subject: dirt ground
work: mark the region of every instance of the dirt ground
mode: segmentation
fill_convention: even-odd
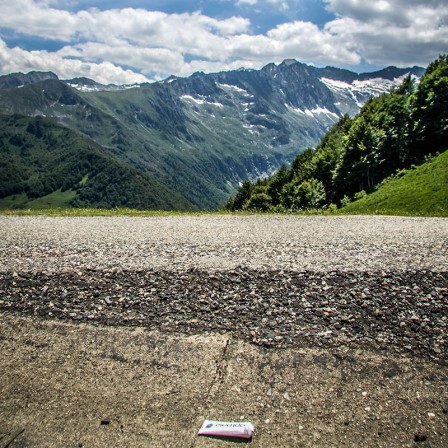
[[[327,349],[308,348],[282,349],[261,348],[232,338],[225,334],[186,335],[151,331],[141,328],[116,328],[54,321],[0,313],[0,355],[1,371],[0,446],[5,446],[9,436],[17,430],[24,429],[8,446],[12,448],[39,447],[184,447],[190,448],[232,446],[235,442],[196,436],[204,419],[252,421],[257,433],[247,443],[255,447],[446,447],[448,438],[448,368],[428,361],[384,351],[376,352],[346,347]]]

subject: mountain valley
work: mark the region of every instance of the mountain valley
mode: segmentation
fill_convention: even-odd
[[[293,60],[287,60],[278,65],[269,64],[260,70],[242,70],[205,74],[200,72],[186,78],[172,77],[156,83],[127,86],[102,85],[86,78],[79,78],[63,81],[50,72],[46,73],[13,74],[0,77],[0,108],[2,126],[0,172],[2,176],[0,207],[12,207],[14,195],[22,195],[17,207],[26,207],[29,200],[63,190],[72,192],[62,201],[61,206],[94,206],[111,207],[127,205],[138,208],[181,209],[213,209],[221,206],[244,179],[254,180],[271,174],[282,164],[290,164],[296,155],[309,147],[314,147],[327,130],[345,114],[355,115],[368,98],[379,95],[400,84],[408,74],[417,79],[423,75],[425,69],[417,67],[402,69],[392,67],[373,73],[359,75],[349,71],[329,67],[321,68],[306,65]],[[108,184],[118,183],[115,190],[134,191],[137,196],[133,202],[100,198],[102,191],[86,195],[87,189],[104,188],[104,182],[94,181],[98,173],[75,156],[67,158],[66,171],[77,174],[64,182],[58,180],[43,166],[62,157],[53,135],[62,135],[69,130],[79,144],[101,153],[101,159],[116,168],[109,169]],[[24,164],[24,150],[33,153],[34,161],[22,170],[17,168]],[[36,119],[47,130],[40,135],[26,130],[36,125]],[[126,186],[118,181],[122,170],[126,171]],[[14,137],[14,127],[18,128],[18,137]],[[17,124],[27,119],[27,125]]]

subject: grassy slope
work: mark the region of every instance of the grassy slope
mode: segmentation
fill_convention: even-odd
[[[32,200],[28,199],[27,195],[23,193],[19,195],[13,195],[0,199],[0,209],[9,209],[26,208],[32,210],[45,209],[62,208],[69,207],[70,201],[76,197],[76,192],[71,190],[63,192],[60,189],[48,195]]]
[[[402,176],[389,179],[376,191],[363,198],[352,203],[339,211],[344,214],[373,214],[396,215],[429,216],[448,216],[448,150],[433,159],[407,172]]]
[[[185,118],[174,106],[165,109],[174,113],[163,116],[164,107],[163,94],[160,98],[152,88],[141,88],[117,92],[103,92],[82,94],[84,98],[101,113],[114,119],[116,128],[108,131],[106,127],[95,127],[103,134],[91,136],[104,146],[118,150],[120,157],[124,158],[136,168],[146,171],[161,181],[170,188],[181,193],[197,206],[208,208],[213,208],[222,203],[233,190],[227,187],[224,175],[215,168],[202,170],[207,157],[207,151],[202,150],[205,145],[200,145],[196,142],[188,142]],[[171,98],[167,98],[165,102],[170,103]],[[81,121],[79,127],[83,126]]]
[[[34,209],[30,208],[22,209],[0,209],[0,215],[11,216],[76,216],[85,217],[96,216],[105,216],[109,217],[120,216],[144,217],[177,216],[184,216],[182,215],[195,216],[214,215],[223,214],[220,212],[186,211],[164,210],[140,210],[128,208],[107,209],[95,208],[53,208],[44,208]]]

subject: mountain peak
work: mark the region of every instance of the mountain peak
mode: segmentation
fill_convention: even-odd
[[[288,66],[293,65],[298,63],[299,62],[295,59],[291,58],[287,59],[286,59],[279,65],[282,66]]]
[[[25,74],[21,72],[0,76],[0,89],[7,89],[16,88],[50,79],[58,80],[59,79],[57,75],[50,71],[46,72],[30,71],[29,73]]]
[[[33,138],[39,152],[52,139],[41,139],[45,134],[33,117],[42,116],[71,129],[80,136],[93,139],[122,166],[130,164],[141,173],[151,173],[167,187],[161,194],[168,198],[171,190],[176,191],[188,203],[200,208],[216,208],[242,180],[266,176],[274,172],[281,163],[290,163],[300,149],[315,146],[326,130],[337,122],[343,114],[355,115],[369,97],[386,92],[401,82],[400,70],[407,74],[412,69],[384,69],[393,80],[378,79],[381,73],[370,74],[365,81],[359,81],[358,74],[330,67],[323,69],[290,59],[278,64],[270,63],[260,70],[237,70],[208,73],[199,72],[187,77],[170,77],[158,83],[150,84],[138,90],[125,92],[135,86],[105,86],[87,78],[60,80],[52,73],[13,74],[0,79],[7,90],[0,90],[0,112],[4,114],[28,116],[24,121],[23,140],[7,134],[0,139],[14,154],[21,154],[21,148],[27,149],[27,138]],[[98,189],[100,185],[89,173],[90,168],[74,181],[77,186],[87,173],[88,181]],[[30,131],[37,138],[29,137],[27,118],[31,120]],[[30,82],[37,82],[24,88],[18,88]],[[105,90],[111,91],[106,95],[98,92]],[[128,195],[124,189],[122,196]]]
[[[358,76],[358,80],[362,80],[378,78],[384,79],[392,81],[393,80],[409,74],[412,75],[417,75],[415,76],[420,77],[424,74],[425,70],[423,67],[416,67],[418,66],[404,68],[400,68],[393,66],[387,66],[389,67],[373,72],[367,73],[363,73]]]

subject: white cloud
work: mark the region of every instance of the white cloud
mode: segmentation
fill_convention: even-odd
[[[187,37],[195,33],[223,36],[246,32],[250,25],[250,20],[237,16],[221,20],[206,16],[200,13],[167,14],[163,12],[129,8],[102,11],[95,9],[83,10],[76,13],[55,9],[32,0],[17,0],[6,2],[2,1],[2,13],[0,17],[0,26],[13,29],[17,32],[30,35],[36,35],[49,39],[68,41],[75,39],[86,39],[105,40],[109,38],[125,38],[136,42],[147,43],[153,38],[159,39],[163,37],[167,40]],[[170,36],[163,36],[163,32],[169,32]]]
[[[26,51],[17,47],[11,49],[7,47],[4,41],[0,38],[0,68],[3,73],[26,72],[33,70],[42,71],[51,71],[55,73],[62,79],[67,79],[84,76],[95,80],[101,83],[106,84],[112,83],[117,84],[128,84],[148,82],[148,79],[142,75],[122,68],[109,62],[105,61],[98,63],[85,62],[78,59],[65,59],[56,53],[44,51]]]
[[[235,3],[238,5],[248,5],[252,6],[258,3],[258,0],[239,0]]]
[[[237,0],[236,3],[237,6],[241,6],[246,5],[253,6],[264,2],[272,5],[276,5],[282,9],[285,10],[289,9],[289,6],[288,1],[284,0]]]
[[[0,27],[18,36],[27,35],[65,43],[59,51],[28,51],[18,48],[8,48],[3,41],[0,47],[0,73],[31,70],[52,70],[62,77],[89,76],[101,82],[134,82],[138,80],[157,79],[172,74],[186,76],[197,70],[216,71],[242,67],[258,68],[269,62],[278,62],[289,57],[310,63],[326,65],[358,65],[363,59],[378,65],[424,65],[448,49],[448,5],[443,0],[370,0],[325,0],[326,7],[337,17],[322,28],[310,22],[293,21],[280,24],[263,34],[251,34],[251,22],[246,18],[238,16],[222,19],[210,17],[200,12],[175,14],[131,8],[103,10],[89,9],[73,12],[59,8],[67,2],[52,0],[1,0]],[[251,6],[271,3],[277,8],[285,8],[294,4],[293,0],[238,0],[239,5]]]
[[[355,65],[360,62],[360,57],[355,50],[339,42],[339,37],[328,31],[322,31],[315,25],[309,22],[297,21],[280,25],[268,32],[266,36],[255,36],[247,35],[235,36],[229,39],[228,50],[232,54],[243,59],[273,61],[278,62],[284,59],[295,57],[304,61],[324,64],[329,63],[337,64],[341,61]]]
[[[104,43],[90,42],[73,46],[68,46],[61,49],[56,53],[62,58],[76,58],[87,61],[105,60],[112,61],[117,64],[126,66],[137,67],[144,73],[158,72],[165,73],[176,73],[180,71],[184,63],[184,59],[181,53],[165,48],[157,48],[135,47],[123,42],[112,46]]]
[[[289,9],[289,5],[287,1],[281,0],[267,0],[267,2],[271,4],[276,5],[282,9],[285,10]]]
[[[327,0],[327,8],[337,14],[337,19],[326,24],[325,29],[353,46],[357,47],[359,53],[370,63],[381,65],[402,65],[418,64],[423,65],[436,58],[438,54],[446,52],[448,47],[448,4],[443,0],[373,0],[368,2],[356,0]]]
[[[74,30],[76,27],[76,16],[66,11],[53,9],[49,9],[47,5],[43,2],[38,2],[30,0],[17,0],[11,1],[5,0],[1,0],[0,3],[2,11],[0,15],[0,26],[7,28],[11,28],[16,32],[59,40],[68,41],[73,37]]]

